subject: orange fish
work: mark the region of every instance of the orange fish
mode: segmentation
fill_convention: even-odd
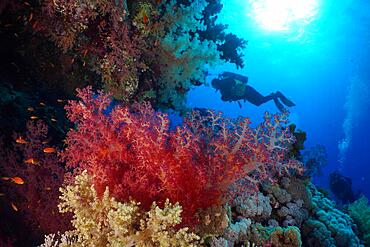
[[[34,158],[30,158],[26,160],[25,159],[24,163],[29,164],[35,165],[39,163],[40,162],[36,159]]]
[[[45,190],[47,191],[51,191],[51,187],[46,187]]]
[[[88,51],[88,49],[86,49],[85,51],[84,49],[83,56],[85,57],[87,55]]]
[[[24,180],[22,178],[18,177],[14,177],[12,178],[11,179],[11,180],[13,183],[21,185],[24,184]]]
[[[30,118],[31,120],[35,120],[39,118],[38,117],[34,115],[33,114]]]
[[[32,107],[28,107],[27,110],[31,112],[35,111],[34,110],[34,108]]]
[[[31,22],[33,18],[33,14],[32,11],[29,17],[28,22]]]
[[[44,148],[43,151],[45,153],[52,153],[56,152],[55,148],[51,147],[46,147],[48,148]]]
[[[38,21],[35,21],[33,25],[32,26],[33,30],[34,28],[35,30],[38,25]]]
[[[143,19],[143,23],[146,24],[149,22],[149,19],[147,15],[145,14],[144,13]]]
[[[14,203],[12,202],[11,201],[11,206],[13,210],[17,212],[18,210],[18,209]]]
[[[16,143],[21,144],[27,144],[28,142],[21,137],[19,137],[16,139]]]

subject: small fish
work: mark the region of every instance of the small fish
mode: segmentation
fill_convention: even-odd
[[[59,103],[63,103],[65,101],[61,99],[57,99],[58,104]]]
[[[0,196],[5,196],[5,193],[0,193]]]
[[[43,102],[38,103],[42,106],[45,106],[45,103]]]
[[[56,149],[52,147],[46,147],[48,148],[44,148],[43,151],[45,153],[55,153],[56,151]]]
[[[21,137],[19,137],[16,139],[16,143],[21,144],[27,144],[28,142]]]
[[[149,22],[149,19],[147,15],[145,14],[144,13],[143,19],[143,23],[146,24]]]
[[[22,178],[18,177],[14,177],[12,178],[11,179],[11,180],[13,183],[21,185],[24,184],[24,180]]]
[[[57,122],[58,121],[54,118],[51,118],[52,123],[53,122]]]
[[[24,2],[25,5],[30,6],[31,6],[28,2]]]
[[[2,180],[7,181],[11,179],[12,178],[6,177],[1,177]]]
[[[31,22],[33,18],[33,13],[31,12],[29,17],[28,22]]]
[[[54,64],[50,62],[50,66],[53,68],[56,66]]]
[[[156,3],[159,4],[161,3],[161,0],[156,0]]]
[[[88,49],[86,49],[85,51],[84,49],[83,56],[85,57],[87,55],[88,51]]]
[[[18,72],[20,71],[19,67],[15,62],[11,62],[11,66],[12,65],[16,68]]]
[[[16,206],[13,202],[11,202],[11,206],[14,211],[18,212],[18,208]]]
[[[39,163],[40,162],[36,159],[34,158],[30,158],[26,160],[25,159],[24,163],[29,164],[35,165]]]
[[[46,144],[50,141],[45,140],[47,141],[43,141],[42,144]]]
[[[38,117],[34,115],[33,114],[30,118],[31,120],[35,120],[39,118]]]
[[[51,187],[46,187],[45,190],[47,191],[51,191]]]
[[[31,112],[35,111],[34,110],[34,108],[32,107],[28,107],[27,110]]]
[[[33,25],[32,26],[33,30],[34,28],[35,30],[38,25],[38,21],[35,21]]]

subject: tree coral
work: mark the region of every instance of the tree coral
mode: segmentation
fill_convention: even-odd
[[[61,189],[62,194],[59,206],[60,212],[72,212],[74,215],[72,223],[75,229],[65,233],[57,239],[54,234],[46,236],[43,247],[52,246],[94,246],[98,247],[109,246],[171,246],[194,247],[199,244],[199,237],[193,233],[189,233],[187,228],[183,228],[176,230],[173,228],[181,222],[181,214],[182,210],[180,204],[171,204],[167,199],[162,209],[153,203],[149,212],[143,212],[140,208],[140,203],[132,201],[124,203],[118,202],[110,196],[108,187],[104,192],[102,197],[98,197],[97,193],[92,183],[92,179],[85,170],[81,175],[77,176],[74,184]]]
[[[284,160],[284,153],[292,140],[289,131],[281,126],[285,119],[265,115],[265,122],[253,130],[249,125],[249,118],[240,118],[235,122],[211,111],[206,113],[194,112],[185,119],[184,124],[170,132],[168,116],[160,112],[155,112],[148,103],[137,104],[132,108],[119,105],[111,106],[110,96],[101,92],[95,95],[89,87],[77,92],[82,101],[70,101],[66,107],[68,118],[77,125],[77,129],[69,131],[65,142],[67,146],[62,155],[70,168],[85,169],[94,176],[94,186],[101,195],[107,186],[118,201],[126,201],[131,197],[142,203],[145,208],[149,208],[152,202],[156,201],[161,205],[167,198],[182,205],[184,209],[184,222],[194,224],[194,215],[197,210],[224,203],[224,197],[230,186],[239,179],[243,178],[256,186],[265,179],[273,180],[273,176],[285,175],[291,168],[300,169],[300,163]]]

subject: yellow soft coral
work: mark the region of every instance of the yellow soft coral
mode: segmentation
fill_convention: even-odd
[[[172,204],[167,200],[162,210],[154,202],[149,212],[143,212],[140,208],[140,204],[133,201],[125,203],[117,202],[114,198],[110,197],[108,187],[101,198],[97,196],[97,193],[92,183],[92,179],[85,170],[81,175],[77,176],[74,185],[59,189],[62,193],[59,209],[61,213],[72,212],[74,216],[72,223],[75,229],[67,232],[57,237],[53,234],[45,237],[45,242],[42,247],[55,246],[63,247],[72,246],[128,246],[144,247],[155,246],[187,246],[194,247],[199,245],[200,238],[195,234],[189,233],[187,228],[183,228],[175,231],[174,227],[181,222],[181,216],[182,208],[178,203]]]

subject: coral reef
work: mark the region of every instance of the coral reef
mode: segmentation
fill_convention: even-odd
[[[305,167],[305,172],[307,176],[312,176],[321,175],[321,169],[327,165],[327,154],[326,149],[324,146],[320,145],[316,145],[316,146],[310,148],[304,151],[302,157],[302,161]]]
[[[368,204],[368,200],[366,197],[362,196],[362,197],[351,204],[350,204],[348,208],[350,216],[351,216],[357,225],[359,230],[361,234],[362,239],[364,240],[364,244],[369,245],[370,243],[370,207]]]
[[[25,226],[34,228],[33,234],[26,235],[31,239],[29,241],[42,238],[44,234],[68,229],[70,225],[68,215],[63,216],[59,214],[57,206],[59,194],[58,189],[62,184],[65,170],[59,161],[56,153],[46,153],[42,150],[47,147],[52,148],[49,142],[47,126],[40,120],[36,121],[29,121],[27,124],[27,131],[24,135],[14,134],[13,144],[4,144],[5,138],[1,142],[0,155],[2,167],[0,171],[3,177],[20,177],[23,183],[17,184],[7,182],[3,182],[1,192],[4,193],[4,203],[7,202],[7,208],[13,207],[13,214],[18,214],[20,222],[27,222]],[[23,238],[23,236],[16,236],[18,240]],[[54,220],[50,221],[51,217]]]
[[[2,53],[8,53],[22,61],[21,66],[15,65],[23,71],[32,72],[32,77],[41,78],[48,82],[36,82],[46,87],[61,89],[71,95],[71,88],[81,87],[87,83],[104,89],[126,103],[143,100],[150,100],[155,107],[169,108],[184,110],[185,96],[192,86],[205,84],[206,68],[222,61],[228,61],[242,67],[241,48],[245,47],[246,42],[232,34],[225,34],[226,26],[215,24],[215,16],[223,6],[217,1],[185,1],[181,0],[161,1],[144,0],[138,1],[105,1],[99,0],[93,1],[81,0],[77,1],[63,0],[50,1],[42,0],[24,4],[12,1],[5,1],[1,8],[3,13],[0,23],[15,23],[10,26],[5,25],[7,46]],[[13,33],[18,33],[15,39]]]
[[[198,31],[201,40],[211,40],[215,42],[217,46],[217,50],[221,52],[221,59],[234,64],[239,68],[244,68],[243,58],[242,60],[243,55],[241,51],[243,49],[246,47],[247,41],[244,40],[231,33],[225,33],[228,26],[218,23],[216,25],[217,18],[217,14],[222,10],[223,6],[220,0],[206,0],[208,4],[204,10],[204,18],[203,18],[206,29]]]
[[[295,143],[292,144],[290,150],[290,155],[295,158],[297,159],[301,159],[301,152],[304,148],[304,144],[307,138],[307,136],[306,132],[303,131],[298,129],[297,131],[296,129],[296,125],[294,124],[290,124],[289,127],[290,130],[294,136],[296,140]]]
[[[184,206],[184,223],[196,223],[193,218],[197,210],[225,203],[225,195],[231,185],[242,177],[245,181],[237,185],[234,191],[251,184],[255,187],[264,180],[273,180],[277,176],[282,176],[301,169],[300,163],[293,160],[285,160],[284,153],[292,139],[288,130],[283,128],[284,117],[265,115],[265,121],[256,128],[252,129],[247,118],[240,118],[235,122],[211,111],[202,116],[199,112],[194,112],[184,120],[184,124],[170,132],[168,115],[153,110],[149,104],[142,103],[130,108],[119,105],[111,106],[110,96],[102,93],[94,95],[91,88],[86,88],[77,92],[82,101],[70,101],[66,107],[68,118],[77,125],[77,129],[70,130],[65,141],[67,146],[62,155],[70,168],[86,169],[89,173],[95,175],[94,184],[100,195],[108,187],[116,200],[125,201],[131,197],[141,202],[147,209],[154,200],[162,204],[167,198]]]
[[[143,212],[140,208],[140,203],[132,201],[124,203],[117,202],[114,198],[110,197],[109,190],[107,187],[102,197],[98,197],[97,193],[92,183],[92,179],[85,170],[81,175],[77,176],[74,184],[61,189],[62,194],[59,208],[61,213],[72,212],[74,216],[72,222],[75,229],[64,233],[60,236],[52,234],[45,237],[45,243],[41,246],[45,247],[50,246],[94,246],[98,247],[109,246],[184,246],[194,247],[199,245],[200,238],[193,233],[189,233],[187,228],[177,229],[173,228],[181,222],[181,214],[182,210],[180,204],[171,204],[167,199],[162,210],[154,202],[149,212]]]
[[[310,213],[310,220],[304,223],[302,227],[302,231],[306,237],[304,239],[307,246],[317,246],[317,242],[322,244],[319,246],[362,246],[358,238],[355,233],[356,226],[350,216],[335,208],[335,204],[323,195],[310,183],[309,188],[312,194],[312,201],[313,207]]]
[[[250,244],[266,246],[363,246],[356,234],[356,226],[349,215],[335,208],[335,204],[327,198],[322,195],[312,184],[305,180],[300,179],[295,176],[289,177],[285,176],[278,181],[272,184],[262,184],[258,192],[254,194],[245,192],[237,197],[230,206],[229,220],[230,224],[222,234],[209,237],[207,241],[210,246],[238,246],[241,244]]]
[[[354,202],[354,201],[360,197],[360,192],[355,193],[353,190],[352,185],[352,179],[343,175],[338,171],[335,171],[329,174],[329,186],[330,190],[333,194],[336,200],[339,204],[346,204]]]
[[[342,211],[310,182],[309,177],[319,174],[320,168],[326,164],[326,153],[321,145],[302,152],[307,135],[293,124],[288,125],[287,113],[273,115],[266,113],[262,122],[252,127],[249,119],[244,117],[233,119],[226,118],[220,113],[205,109],[188,112],[181,125],[171,128],[168,114],[158,110],[173,109],[181,114],[187,112],[185,101],[187,93],[192,87],[204,84],[208,68],[223,62],[233,63],[239,68],[244,66],[242,50],[248,42],[227,31],[227,26],[217,22],[217,15],[222,9],[221,0],[40,0],[20,1],[2,0],[0,4],[0,56],[0,115],[0,176],[0,203],[1,209],[0,246],[36,246],[45,238],[44,246],[298,246],[349,247],[369,244],[369,202],[362,198]],[[349,180],[334,173],[332,186],[344,203],[356,199]],[[62,108],[67,98],[72,98],[66,106],[67,117]],[[84,88],[77,91],[77,100],[74,94],[75,88]]]
[[[161,104],[173,105],[173,108],[178,109],[184,100],[185,92],[189,91],[192,85],[197,84],[199,85],[205,82],[204,65],[213,65],[220,61],[220,54],[217,48],[216,43],[205,39],[201,40],[197,32],[207,29],[202,20],[202,14],[207,4],[206,0],[194,1],[189,6],[179,5],[173,0],[164,6],[165,10],[161,18],[158,26],[153,31],[158,34],[157,37],[159,41],[158,51],[160,75],[158,84],[161,89],[161,96],[160,100]]]

